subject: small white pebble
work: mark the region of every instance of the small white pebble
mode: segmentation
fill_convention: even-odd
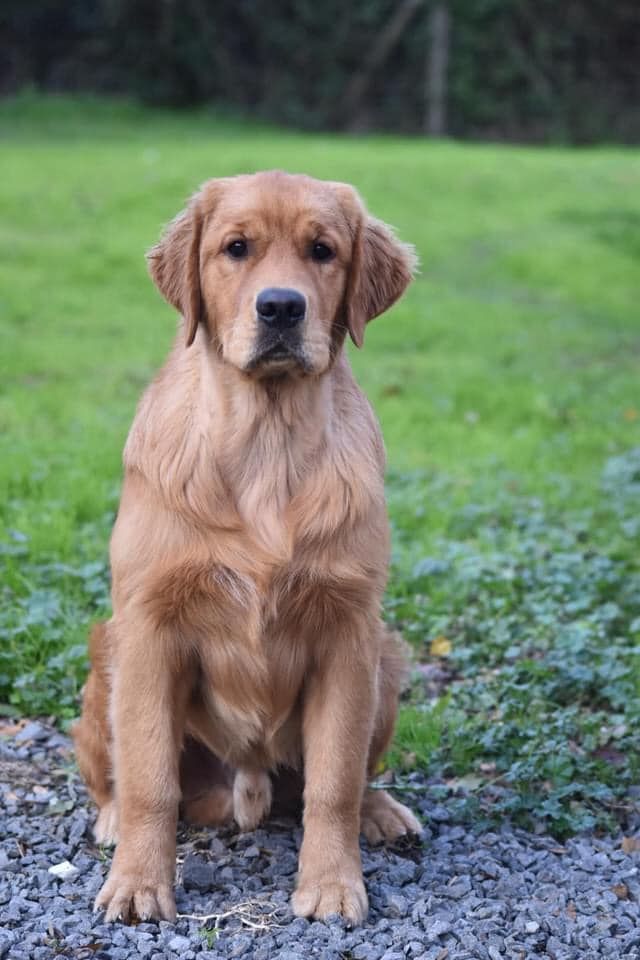
[[[536,933],[539,929],[539,923],[535,921],[530,921],[525,924],[525,932],[531,934]]]
[[[65,881],[73,879],[78,876],[79,870],[72,864],[69,861],[65,860],[60,863],[54,865],[48,868],[48,873],[61,880]]]

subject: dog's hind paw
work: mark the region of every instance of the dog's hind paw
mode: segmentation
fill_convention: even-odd
[[[269,774],[264,771],[254,772],[238,770],[235,776],[233,791],[233,810],[234,818],[242,831],[250,831],[256,828],[259,824],[270,812],[272,800],[272,788]]]
[[[106,846],[111,846],[116,844],[118,839],[118,821],[115,800],[112,799],[102,806],[99,812],[93,831],[96,842],[101,845]]]
[[[369,788],[365,791],[361,809],[361,832],[370,844],[376,844],[393,841],[408,834],[421,835],[423,830],[422,826],[413,813],[405,806],[389,795],[386,791]]]

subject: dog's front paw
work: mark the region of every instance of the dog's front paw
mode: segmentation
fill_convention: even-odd
[[[350,925],[360,925],[365,919],[368,912],[368,900],[360,870],[354,867],[353,871],[345,872],[337,871],[333,874],[323,871],[321,875],[302,874],[291,901],[294,914],[301,917],[312,917],[322,920],[333,914],[341,915]]]
[[[255,829],[258,825],[268,814],[271,808],[272,800],[272,788],[269,774],[263,771],[253,772],[238,770],[235,776],[233,790],[233,804],[234,818],[242,831],[249,831]]]
[[[96,898],[94,910],[106,909],[105,922],[121,921],[127,923],[135,917],[145,921],[150,919],[176,921],[176,910],[173,885],[161,882],[155,883],[148,878],[128,874],[112,869],[110,875]]]

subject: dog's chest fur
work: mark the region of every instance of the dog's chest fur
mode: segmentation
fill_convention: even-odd
[[[299,708],[306,678],[324,656],[326,644],[347,643],[348,627],[355,611],[377,610],[381,587],[377,564],[358,550],[359,526],[356,507],[365,494],[355,473],[335,479],[336,464],[320,463],[288,501],[274,485],[271,500],[263,488],[246,490],[238,502],[243,526],[236,536],[227,538],[223,551],[226,561],[235,554],[238,565],[218,576],[210,602],[224,612],[224,630],[214,629],[198,643],[201,677],[197,698],[198,734],[203,738],[203,724],[209,727],[207,741],[217,754],[241,765],[250,756],[262,766],[295,761],[294,753],[299,747]],[[384,515],[374,517],[370,506],[367,524],[380,527],[380,551],[385,550]],[[217,550],[210,562],[217,569]]]
[[[112,566],[125,574],[114,578],[114,600],[123,583],[128,595],[145,593],[143,570],[153,568],[151,605],[159,627],[184,637],[197,663],[198,681],[189,710],[188,727],[218,754],[240,764],[252,755],[262,766],[293,761],[291,751],[299,748],[299,708],[306,678],[326,654],[326,644],[348,643],[350,617],[377,613],[384,584],[387,534],[383,486],[383,452],[378,426],[345,365],[323,381],[271,396],[262,385],[215,396],[220,384],[200,381],[197,390],[174,397],[171,406],[184,412],[184,427],[170,438],[162,431],[166,412],[151,387],[140,408],[125,453],[129,484],[141,475],[168,516],[159,526],[166,538],[159,544],[154,528],[141,530],[139,556],[131,555],[131,535],[126,540],[128,553]],[[156,571],[156,556],[171,557],[161,575]],[[112,542],[112,554],[118,555],[118,532]]]

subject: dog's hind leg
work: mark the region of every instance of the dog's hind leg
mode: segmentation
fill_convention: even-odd
[[[391,742],[397,713],[399,695],[406,673],[406,660],[399,636],[386,628],[382,643],[382,653],[379,673],[378,704],[373,736],[370,746],[368,766],[368,779],[374,778],[380,760]],[[366,787],[361,808],[361,832],[371,844],[394,840],[406,834],[421,834],[422,825],[411,811],[383,790]]]
[[[203,744],[193,737],[188,736],[185,740],[180,762],[180,783],[182,796],[181,807],[181,816],[188,823],[199,826],[220,826],[233,820],[233,771]]]
[[[109,719],[110,677],[110,654],[107,623],[98,623],[92,629],[89,641],[89,652],[91,669],[84,688],[81,717],[71,729],[79,769],[99,810],[93,833],[98,843],[110,845],[117,841],[117,817],[113,793],[111,733]]]

